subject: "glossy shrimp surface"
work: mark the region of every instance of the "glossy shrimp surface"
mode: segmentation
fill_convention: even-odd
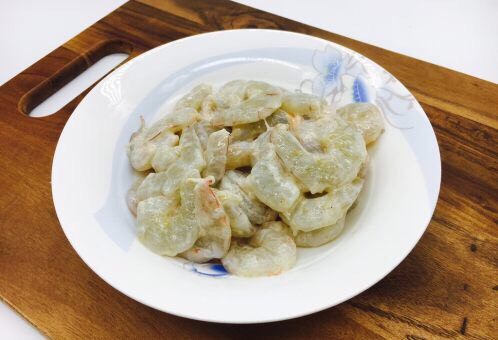
[[[339,242],[348,212],[355,204],[368,177],[368,157],[366,145],[378,139],[384,128],[382,114],[378,107],[369,103],[355,103],[337,109],[322,98],[298,91],[292,92],[262,81],[234,80],[216,89],[204,83],[194,87],[156,121],[148,126],[142,117],[137,131],[133,133],[127,146],[127,153],[131,167],[137,173],[136,180],[126,194],[125,202],[136,219],[137,238],[148,248],[159,255],[183,257],[183,261],[201,263],[219,260],[230,274],[248,277],[279,275],[295,266],[298,254],[297,247],[319,247],[330,242]]]
[[[214,177],[215,181],[219,181],[224,175],[226,167],[229,138],[230,133],[227,130],[223,129],[212,133],[208,138],[205,155],[206,157],[207,165],[205,170],[203,174],[205,177],[212,176]]]
[[[269,116],[281,106],[282,100],[282,91],[278,88],[263,82],[248,82],[248,83],[240,86],[245,86],[243,91],[244,95],[240,97],[241,101],[236,104],[215,113],[211,123],[214,125],[219,125],[230,126],[256,122],[266,118]],[[232,99],[227,101],[231,103],[236,102],[236,101]]]
[[[304,247],[309,248],[314,247],[318,247],[327,243],[333,240],[338,237],[344,228],[345,221],[345,217],[343,217],[338,221],[332,225],[324,227],[307,232],[299,231],[294,237],[296,245],[299,247]]]
[[[282,109],[285,111],[295,115],[305,116],[311,118],[319,118],[322,114],[326,105],[325,100],[319,97],[304,93],[294,93],[292,94],[287,94],[283,97],[282,102]]]
[[[250,166],[252,161],[253,147],[254,146],[253,142],[239,141],[240,142],[229,143],[227,150],[227,154],[226,169],[235,169]]]
[[[277,216],[277,213],[258,200],[252,191],[251,188],[247,182],[247,175],[239,171],[230,170],[224,176],[220,184],[220,189],[228,191],[240,196],[242,200],[239,205],[241,209],[247,216],[252,223],[257,224],[262,224],[266,222],[275,220]]]
[[[323,151],[313,152],[306,150],[297,137],[292,132],[288,130],[288,126],[280,124],[272,130],[271,141],[275,145],[277,153],[288,170],[304,183],[312,194],[322,192],[327,189],[349,182],[356,177],[367,156],[366,146],[361,135],[353,128],[337,117],[329,117],[316,120],[312,130],[316,135],[316,141]]]
[[[354,103],[345,106],[337,110],[337,114],[345,120],[361,133],[366,144],[369,144],[377,140],[380,135],[384,130],[384,124],[381,113],[378,107],[370,103]]]
[[[226,190],[216,190],[215,193],[217,197],[221,202],[226,214],[229,219],[232,233],[232,236],[237,237],[243,238],[252,236],[256,232],[257,228],[249,219],[247,215],[244,211],[241,206],[243,199],[241,196],[234,192]]]
[[[150,142],[150,139],[148,135],[148,130],[145,125],[145,121],[142,117],[140,126],[138,130],[132,134],[128,145],[127,146],[127,151],[130,163],[132,167],[136,170],[140,171],[144,171],[150,169],[151,165],[150,163],[155,154],[156,148],[154,144]]]
[[[230,243],[231,236],[230,221],[226,214],[222,205],[218,198],[210,187],[214,182],[214,178],[209,177],[195,180],[197,183],[194,189],[195,203],[195,215],[200,227],[200,235],[192,248],[181,254],[182,256],[191,261],[199,263],[206,262],[212,259],[217,259],[221,258],[227,253]]]
[[[226,256],[222,259],[222,263],[228,271],[236,275],[249,277],[277,275],[293,267],[296,261],[297,255],[296,245],[293,239],[285,229],[288,228],[281,222],[274,222],[262,226],[253,237],[250,238],[248,243],[234,242]]]
[[[307,232],[335,224],[339,220],[343,217],[356,200],[363,186],[363,179],[358,178],[351,182],[339,187],[322,196],[314,198],[308,198],[303,195],[291,211],[282,213],[281,217],[285,220],[295,233],[299,231],[303,231]]]
[[[199,176],[198,171],[194,170],[189,172],[181,184],[180,197],[179,203],[175,198],[170,198],[161,195],[149,198],[140,202],[137,209],[137,234],[142,243],[155,252],[162,255],[174,256],[192,247],[196,241],[199,235],[200,223],[195,213],[195,195],[194,190],[196,183],[193,179]]]
[[[298,199],[301,193],[295,177],[285,171],[278,158],[273,144],[269,143],[264,146],[260,152],[261,156],[252,169],[250,174],[247,179],[254,193],[259,200],[274,210],[280,212],[285,212],[290,210],[294,205]]]

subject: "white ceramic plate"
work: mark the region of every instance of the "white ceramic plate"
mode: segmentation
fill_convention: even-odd
[[[274,30],[234,30],[198,35],[160,46],[126,63],[104,79],[81,101],[64,128],[55,152],[52,176],[53,199],[62,228],[73,247],[86,264],[110,285],[139,302],[166,312],[194,319],[231,323],[267,322],[297,317],[319,311],[345,301],[375,284],[399,264],[413,248],[428,225],[438,197],[440,182],[440,156],[434,132],[422,108],[404,86],[390,74],[372,61],[344,47],[310,36]],[[267,81],[291,89],[299,89],[321,95],[340,106],[355,101],[374,101],[383,111],[386,122],[386,131],[369,151],[372,157],[365,187],[360,197],[358,206],[349,213],[345,230],[337,240],[320,248],[299,250],[297,266],[279,276],[249,279],[228,275],[221,266],[191,264],[183,260],[157,256],[136,241],[134,219],[127,209],[125,195],[133,179],[133,173],[128,163],[125,146],[132,132],[138,128],[140,114],[149,122],[194,86],[202,82],[218,85],[238,78]]]

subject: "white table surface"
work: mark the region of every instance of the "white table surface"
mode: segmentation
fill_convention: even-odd
[[[498,84],[498,0],[421,0],[417,1],[381,0],[372,1],[368,0],[345,1],[315,0],[300,1],[296,0],[239,0],[239,2],[349,37],[494,82]],[[0,56],[0,85],[87,27],[125,2],[124,0],[50,0],[40,1],[32,0],[16,1],[0,0],[0,45],[2,49]],[[40,339],[42,335],[8,306],[0,302],[0,339]]]

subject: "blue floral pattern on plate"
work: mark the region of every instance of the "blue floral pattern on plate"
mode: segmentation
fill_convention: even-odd
[[[341,88],[341,75],[344,73],[342,53],[330,46],[327,46],[323,51],[317,50],[313,53],[312,64],[314,68],[318,73],[313,80],[312,85],[312,92],[317,95],[324,97],[336,88]]]
[[[384,70],[373,80],[368,68],[373,66],[368,59],[352,51],[347,52],[337,49],[330,45],[326,45],[323,50],[315,50],[311,62],[316,74],[313,78],[304,79],[301,83],[301,91],[308,91],[327,100],[331,104],[339,107],[352,102],[362,103],[369,102],[374,103],[381,108],[387,122],[392,126],[399,129],[412,129],[411,124],[400,124],[396,117],[405,116],[414,106],[414,97],[409,94],[402,94],[394,92],[389,85],[396,82],[395,78]]]
[[[187,262],[183,264],[184,268],[193,272],[200,275],[212,277],[221,277],[228,276],[229,274],[222,264],[216,263],[206,263],[200,264],[191,262]]]
[[[355,78],[352,89],[353,93],[353,98],[354,102],[359,103],[366,103],[370,101],[366,82],[365,81],[361,76],[359,76]]]

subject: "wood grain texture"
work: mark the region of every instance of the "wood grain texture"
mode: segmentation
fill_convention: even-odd
[[[130,1],[0,87],[0,189],[0,296],[48,336],[56,338],[257,338],[346,338],[365,339],[388,338],[422,339],[466,337],[489,340],[498,334],[498,261],[497,202],[498,89],[497,85],[257,10],[223,0],[200,1],[140,0]],[[119,41],[133,57],[156,46],[186,36],[210,31],[246,27],[275,28],[305,33],[336,42],[359,52],[383,66],[407,86],[421,103],[436,131],[443,163],[441,194],[433,219],[418,245],[401,265],[375,286],[347,302],[319,313],[294,320],[258,325],[224,325],[193,321],[162,313],[135,302],[107,285],[82,262],[69,244],[58,223],[52,201],[50,183],[52,158],[59,135],[67,119],[84,94],[79,96],[54,115],[42,118],[31,118],[23,114],[94,61],[87,55],[97,47]]]

